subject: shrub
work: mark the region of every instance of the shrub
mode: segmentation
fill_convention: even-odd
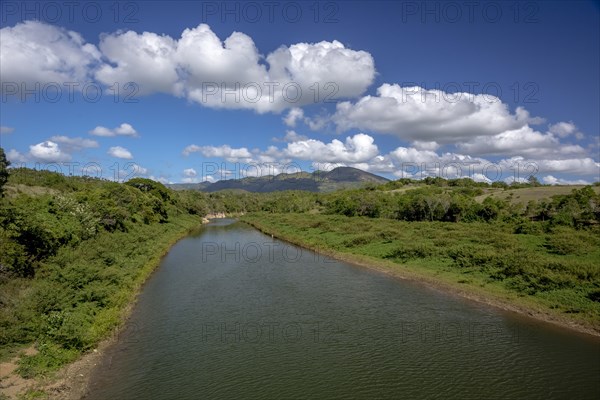
[[[591,246],[584,239],[572,232],[559,231],[547,236],[545,246],[550,253],[561,255],[578,254],[584,254],[592,250]]]
[[[43,375],[47,372],[56,370],[63,365],[76,359],[79,353],[75,350],[65,349],[53,343],[46,341],[44,341],[38,344],[37,348],[39,352],[37,354],[30,356],[22,356],[18,363],[17,371],[21,377],[28,379],[41,375]]]
[[[516,224],[513,232],[516,234],[538,234],[542,232],[542,228],[539,224],[524,219],[520,219]]]
[[[480,246],[468,245],[459,245],[461,246],[456,246],[448,250],[447,255],[453,260],[454,264],[460,268],[475,268],[482,269],[499,266],[500,262],[499,258],[496,252],[491,249]]]
[[[395,249],[390,252],[384,256],[384,258],[393,259],[398,259],[403,261],[407,261],[413,259],[419,259],[431,257],[435,256],[437,252],[436,248],[432,245],[428,243],[421,243],[419,244],[407,244],[401,247]]]

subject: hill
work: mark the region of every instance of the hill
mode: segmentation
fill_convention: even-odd
[[[475,197],[475,200],[481,203],[487,198],[491,197],[495,199],[508,200],[513,204],[521,203],[525,204],[530,201],[549,200],[552,196],[561,195],[566,195],[571,194],[574,189],[580,190],[586,186],[583,185],[566,185],[562,186],[544,186],[509,189],[506,190],[493,188],[485,189],[485,193],[479,196]],[[592,187],[596,194],[600,194],[600,185]]]
[[[377,185],[387,183],[388,179],[352,167],[339,167],[329,171],[318,171],[311,173],[302,172],[289,174],[270,175],[259,177],[248,177],[240,179],[221,180],[213,183],[205,182],[194,184],[172,184],[167,186],[175,190],[195,190],[207,192],[214,192],[222,190],[244,190],[250,192],[264,193],[291,190],[298,190],[314,192],[328,192],[340,189],[359,188],[371,183]]]

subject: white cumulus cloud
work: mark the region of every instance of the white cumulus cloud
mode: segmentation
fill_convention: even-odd
[[[561,158],[586,155],[587,151],[583,147],[576,145],[562,144],[559,138],[550,132],[545,133],[537,132],[527,125],[514,130],[508,130],[493,136],[479,136],[458,144],[457,147],[463,151],[472,154],[480,154],[510,156],[553,157]]]
[[[177,64],[175,59],[176,43],[171,37],[148,32],[139,34],[132,31],[119,32],[102,36],[99,47],[103,54],[111,63],[103,64],[96,73],[96,79],[110,86],[117,82],[122,87],[128,82],[134,82],[139,90],[139,94],[146,94],[157,92],[176,94],[179,77],[177,73]]]
[[[365,161],[375,157],[378,153],[378,149],[374,142],[373,137],[360,133],[348,138],[343,142],[334,138],[330,143],[324,143],[318,140],[312,139],[304,140],[288,143],[285,153],[289,158],[304,160],[310,160],[318,162],[340,162],[357,163]]]
[[[22,163],[27,161],[27,157],[15,149],[11,149],[6,153],[6,157],[10,162],[14,164],[17,163]]]
[[[197,174],[196,170],[192,168],[188,168],[183,170],[183,175],[187,177],[192,177],[192,178],[197,176]]]
[[[98,126],[89,132],[89,134],[97,136],[106,137],[122,136],[137,137],[139,136],[138,132],[133,128],[133,126],[127,123],[122,123],[121,125],[115,128],[111,129],[102,126]]]
[[[101,56],[97,48],[93,45],[85,42],[81,35],[75,32],[37,21],[28,21],[0,29],[0,57],[2,61],[0,65],[0,78],[2,82],[14,82],[28,84],[27,89],[32,89],[34,83],[55,83],[62,85],[67,82],[82,82],[89,81],[91,70],[99,61]]]
[[[201,154],[205,157],[214,158],[223,158],[231,162],[248,162],[252,160],[252,154],[246,147],[238,148],[233,148],[228,145],[216,146],[200,146],[193,144],[186,147],[182,153],[186,156],[196,152]]]
[[[289,110],[289,111],[287,115],[283,118],[284,123],[288,126],[291,127],[295,127],[298,120],[302,120],[304,117],[304,113],[302,109],[298,107],[294,107]]]
[[[43,142],[29,146],[30,151],[30,155],[35,159],[39,161],[48,162],[61,162],[68,161],[72,158],[68,153],[64,152],[60,147],[58,143],[51,141],[45,141]]]
[[[542,177],[541,181],[545,184],[552,185],[588,185],[591,183],[588,181],[580,179],[576,180],[569,180],[565,179],[557,178],[551,175],[547,175],[547,176]]]
[[[337,104],[336,112],[332,118],[339,131],[343,131],[354,128],[392,134],[404,140],[445,143],[452,143],[460,140],[477,136],[487,136],[522,127],[529,122],[539,122],[539,120],[530,118],[529,114],[524,108],[518,108],[514,114],[510,112],[508,106],[499,99],[489,95],[475,95],[468,93],[457,93],[451,94],[438,90],[429,90],[419,87],[402,87],[396,84],[383,84],[377,90],[377,96],[365,96],[354,103],[346,101]]]
[[[133,157],[132,153],[128,150],[127,149],[120,146],[113,146],[115,147],[110,147],[108,154],[114,157],[124,159],[132,159]]]
[[[66,151],[70,153],[76,151],[86,148],[96,148],[100,145],[96,141],[89,139],[78,137],[69,137],[60,135],[62,136],[54,136],[50,138],[50,141],[58,143],[62,145]]]
[[[223,41],[205,23],[196,27],[185,29],[179,39],[153,33],[117,32],[103,36],[99,47],[104,55],[110,62],[102,65],[96,74],[97,79],[106,84],[133,81],[139,86],[140,94],[159,92],[182,96],[208,107],[217,108],[250,109],[260,113],[278,111],[307,104],[361,95],[374,80],[375,70],[373,58],[368,52],[349,49],[339,41],[311,43],[300,43],[281,47],[266,56],[261,55],[252,38],[242,32],[234,32]]]

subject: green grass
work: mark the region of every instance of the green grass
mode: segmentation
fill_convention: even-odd
[[[570,185],[566,186],[549,186],[531,187],[505,190],[501,189],[485,189],[486,193],[475,198],[475,200],[481,203],[485,198],[490,197],[503,200],[508,200],[513,204],[521,203],[526,204],[531,201],[549,200],[552,196],[559,195],[568,195],[575,189],[579,190],[585,187],[584,185]],[[600,186],[596,186],[592,189],[598,194],[600,194]]]
[[[243,216],[242,220],[265,232],[299,245],[330,254],[345,260],[371,266],[404,276],[443,284],[480,296],[493,298],[507,304],[512,304],[551,316],[562,321],[573,322],[600,332],[600,237],[597,231],[578,231],[567,227],[555,228],[551,233],[515,234],[513,225],[496,222],[492,224],[483,223],[412,222],[331,215],[279,214],[253,213]]]
[[[10,358],[22,346],[35,341],[38,354],[20,358],[18,371],[22,377],[30,378],[45,375],[78,358],[80,354],[94,347],[121,325],[142,284],[152,272],[173,243],[199,225],[199,217],[183,214],[172,217],[167,224],[133,224],[128,232],[103,232],[75,247],[62,247],[56,255],[46,260],[37,272],[34,279],[23,278],[6,280],[0,283],[4,307],[0,311],[1,338],[4,345],[0,347],[0,353],[4,359]]]

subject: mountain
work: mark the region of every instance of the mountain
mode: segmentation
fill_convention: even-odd
[[[239,179],[221,180],[213,183],[205,182],[193,184],[174,184],[166,185],[175,190],[197,190],[207,192],[213,192],[221,190],[244,190],[250,192],[269,192],[289,190],[301,190],[315,192],[326,192],[346,188],[358,188],[370,183],[381,184],[388,182],[388,179],[352,167],[339,167],[329,171],[317,171],[312,173],[302,172],[287,174],[272,175],[260,177],[250,177]]]
[[[193,190],[202,191],[207,187],[211,185],[213,183],[206,181],[199,183],[185,183],[169,184],[165,184],[165,186],[169,187],[175,190]]]

